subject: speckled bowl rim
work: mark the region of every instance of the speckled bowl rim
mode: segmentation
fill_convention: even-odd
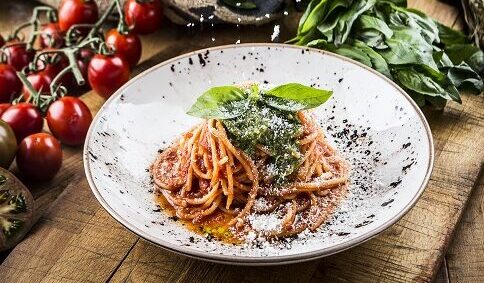
[[[426,187],[430,178],[434,163],[434,146],[433,139],[430,128],[426,119],[421,110],[406,92],[396,84],[385,76],[365,65],[356,61],[334,53],[318,49],[278,43],[244,43],[218,46],[199,50],[183,54],[160,63],[146,70],[139,74],[115,92],[104,104],[99,110],[92,122],[87,135],[83,153],[83,158],[86,177],[92,191],[96,198],[105,210],[117,221],[127,229],[148,241],[169,251],[193,258],[218,263],[236,265],[277,265],[288,264],[312,260],[318,258],[327,256],[344,251],[360,244],[376,236],[394,224],[399,220],[414,206]],[[198,251],[187,247],[174,245],[168,242],[153,237],[147,234],[133,225],[127,220],[121,217],[106,201],[101,195],[92,178],[87,151],[94,129],[104,109],[109,105],[129,86],[145,75],[163,66],[170,64],[175,61],[198,54],[207,50],[211,51],[236,48],[241,48],[264,47],[287,48],[308,50],[343,60],[349,62],[375,74],[391,85],[407,99],[413,107],[425,128],[429,146],[429,161],[427,167],[427,171],[417,192],[406,206],[389,220],[378,227],[346,242],[323,248],[314,251],[291,255],[270,256],[258,257],[239,257],[230,255],[214,254]]]

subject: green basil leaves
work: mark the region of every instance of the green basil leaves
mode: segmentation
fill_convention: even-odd
[[[238,87],[232,86],[222,86],[218,87],[213,87],[200,96],[187,113],[190,115],[202,118],[211,119],[209,118],[228,119],[239,116],[247,110],[248,106],[248,94]]]
[[[255,85],[245,90],[241,88],[233,86],[225,86],[215,87],[210,89],[200,96],[187,113],[192,116],[208,119],[229,119],[237,117],[245,113],[248,109],[251,100],[258,100],[267,105],[275,109],[291,112],[296,112],[302,110],[315,108],[327,101],[332,96],[332,91],[318,89],[295,83],[290,83],[275,87],[267,91],[262,91]]]
[[[284,85],[278,86],[266,92],[263,100],[267,105],[280,110],[294,112],[306,109],[311,109],[317,107],[327,101],[332,96],[332,91],[318,89],[295,83],[290,83]]]
[[[407,8],[406,0],[312,0],[300,21],[296,37],[288,42],[323,49],[348,57],[375,69],[394,81],[407,91],[420,106],[429,103],[439,108],[444,106],[447,100],[461,101],[457,88],[480,92],[484,89],[482,77],[484,73],[484,53],[477,47],[472,45],[468,37],[462,33],[440,24],[418,10]]]

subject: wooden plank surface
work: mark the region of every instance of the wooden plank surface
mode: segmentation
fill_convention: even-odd
[[[111,282],[232,282],[236,281],[253,282],[319,282],[323,281],[362,282],[389,282],[430,281],[436,274],[464,207],[474,187],[478,188],[479,175],[482,169],[484,141],[484,96],[464,95],[462,105],[450,104],[443,112],[426,112],[436,143],[436,160],[434,172],[425,193],[411,212],[395,225],[374,239],[346,252],[317,261],[280,267],[255,268],[226,266],[190,259],[167,252],[139,238],[116,223],[100,206],[92,195],[84,177],[80,148],[66,148],[63,168],[60,174],[50,183],[31,186],[37,201],[39,221],[27,238],[13,250],[0,266],[0,277],[6,282],[67,282],[72,281]],[[143,64],[136,68],[137,72],[171,57],[196,49],[235,42],[260,42],[269,41],[274,25],[257,28],[207,27],[192,29],[167,24],[164,29],[153,35],[143,38]],[[462,235],[466,240],[450,250],[448,258],[449,276],[461,282],[482,277],[482,225],[477,236],[470,233]],[[451,6],[433,1],[413,0],[410,4],[429,13],[450,26],[456,22],[457,10]],[[29,4],[7,3],[0,3],[0,32],[6,31],[6,19],[13,7],[21,7],[22,14],[28,13]],[[289,16],[280,23],[282,31],[280,41],[288,37],[296,27],[297,18]],[[101,106],[102,100],[90,91],[82,97],[94,112]],[[481,202],[474,206],[475,215],[464,218],[464,223],[473,217],[482,217],[482,193]],[[12,16],[8,23],[22,21],[25,17]],[[467,255],[471,249],[476,250],[481,247],[480,254]],[[470,268],[466,261],[473,261]],[[9,6],[10,11],[4,9]]]

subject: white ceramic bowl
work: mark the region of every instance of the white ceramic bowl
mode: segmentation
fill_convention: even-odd
[[[200,259],[231,264],[281,264],[301,261],[329,255],[347,249],[373,237],[396,222],[414,205],[427,184],[433,165],[433,143],[429,127],[421,111],[404,91],[382,75],[356,62],[334,54],[318,50],[278,44],[242,44],[207,49],[183,55],[161,63],[134,78],[107,101],[94,119],[88,134],[84,151],[84,161],[87,178],[94,194],[105,209],[124,226],[140,236],[166,249]],[[208,239],[189,231],[179,223],[169,218],[157,209],[147,169],[157,154],[157,150],[165,147],[178,135],[200,121],[184,113],[202,92],[213,86],[235,84],[243,81],[257,81],[276,85],[291,82],[295,82],[333,90],[335,94],[329,101],[315,110],[321,124],[330,140],[350,162],[352,166],[350,193],[328,222],[316,232],[297,239],[289,239],[278,245],[262,247],[236,246]]]

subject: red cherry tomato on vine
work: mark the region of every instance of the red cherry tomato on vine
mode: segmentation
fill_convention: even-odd
[[[46,133],[38,133],[26,137],[19,145],[16,157],[17,166],[22,174],[24,174],[28,179],[38,181],[46,181],[52,179],[57,173],[61,167],[62,163],[62,149],[59,141],[52,136]]]
[[[152,33],[160,27],[163,15],[163,9],[161,4],[159,0],[153,0],[148,2],[144,2],[136,0],[127,0],[124,7],[125,19],[128,26],[133,29],[133,31],[139,34],[147,34]]]
[[[43,93],[49,93],[50,87],[51,81],[52,83],[52,78],[44,71],[38,71],[40,72],[30,74],[27,76],[27,80],[31,83],[33,88],[37,91]],[[26,86],[23,87],[22,95],[24,100],[27,101],[31,95]]]
[[[56,138],[57,138],[63,143],[69,145],[81,145],[84,141],[92,119],[92,115],[89,109],[83,101],[74,97],[63,97],[50,105],[48,109],[46,118],[50,130]]]
[[[9,103],[0,103],[0,118],[4,112],[10,107],[13,106]]]
[[[54,48],[59,48],[63,47],[65,42],[64,39],[63,34],[60,30],[59,24],[57,23],[48,23],[42,27],[40,37],[40,46],[43,48],[51,47]]]
[[[27,43],[20,43],[15,41],[10,44],[3,49],[7,57],[7,63],[13,67],[16,71],[20,71],[30,63],[33,59],[35,55],[35,50],[31,49],[27,50]]]
[[[93,0],[62,0],[59,7],[58,11],[59,25],[61,31],[66,32],[72,25],[77,24],[92,24],[96,22],[98,18],[98,8],[96,2]]]
[[[4,111],[0,118],[8,124],[9,124],[14,132],[18,142],[22,141],[26,137],[32,134],[41,132],[43,127],[43,119],[40,112],[37,107],[29,103],[20,103],[10,107]]]
[[[96,54],[89,63],[88,70],[88,79],[91,86],[97,93],[107,99],[118,89],[129,80],[130,73],[129,64],[125,60],[120,57],[115,55],[113,56],[98,54]]]
[[[140,60],[142,48],[140,39],[135,33],[131,32],[127,34],[122,34],[116,29],[112,29],[107,33],[105,42],[109,46],[114,47],[116,54],[125,59],[129,63],[130,67],[135,67],[139,60]]]
[[[22,88],[22,84],[20,80],[17,76],[16,71],[12,66],[5,64],[0,63],[0,103],[9,102],[14,98],[18,96]]]

